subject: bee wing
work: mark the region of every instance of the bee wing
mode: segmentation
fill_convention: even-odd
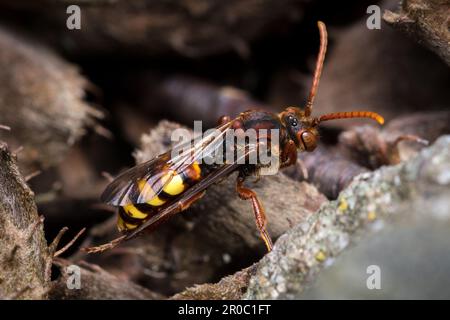
[[[214,154],[219,147],[222,148],[222,142],[227,130],[231,127],[232,121],[218,127],[216,131],[211,132],[199,139],[194,139],[186,143],[178,145],[173,149],[153,159],[133,167],[122,173],[112,182],[107,187],[101,196],[102,201],[111,205],[118,206],[124,206],[130,204],[135,204],[146,203],[161,193],[164,188],[170,181],[166,175],[169,169],[175,172],[182,172],[195,162],[203,158]]]
[[[172,216],[180,212],[184,209],[179,205],[184,202],[188,202],[202,192],[222,178],[227,176],[239,167],[242,159],[257,151],[257,145],[249,145],[244,153],[234,162],[229,164],[225,164],[196,184],[191,187],[183,193],[180,199],[162,210],[135,229],[126,234],[124,241],[133,238],[145,229],[152,229]]]
[[[132,203],[139,203],[138,200],[140,193],[137,183],[143,179],[147,180],[156,174],[162,169],[170,154],[168,152],[148,161],[140,164],[118,175],[105,189],[101,196],[101,200],[106,203],[116,206],[123,206]]]
[[[203,180],[186,191],[182,196],[180,200],[163,209],[135,229],[127,232],[123,235],[105,244],[95,247],[85,248],[84,250],[90,253],[106,251],[113,248],[125,241],[135,237],[145,229],[151,230],[172,216],[182,211],[182,207],[180,207],[180,202],[187,201],[202,192],[208,187],[222,177],[230,173],[239,166],[236,162],[232,164],[226,164]]]

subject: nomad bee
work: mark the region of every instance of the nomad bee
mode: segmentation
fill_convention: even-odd
[[[256,143],[245,145],[240,159],[235,161],[210,164],[200,161],[201,155],[210,154],[221,144],[217,142],[221,135],[208,135],[193,143],[183,152],[175,156],[169,151],[147,162],[136,166],[121,174],[106,188],[100,199],[118,209],[118,228],[124,235],[102,246],[87,248],[87,252],[99,252],[112,248],[121,242],[133,238],[144,230],[151,230],[170,217],[185,210],[193,203],[201,198],[209,186],[237,171],[236,191],[241,199],[251,201],[257,227],[268,250],[272,250],[272,241],[266,229],[266,219],[263,208],[254,191],[244,186],[245,178],[251,175],[259,176],[260,172],[266,165],[259,162],[252,164],[238,160],[247,159],[264,143],[278,160],[278,168],[284,168],[297,162],[297,151],[311,152],[316,148],[318,139],[318,125],[324,121],[347,118],[371,118],[383,125],[384,119],[376,113],[367,111],[337,112],[316,117],[311,116],[314,99],[318,88],[327,46],[327,36],[326,27],[322,22],[318,22],[320,34],[320,47],[312,85],[306,105],[303,109],[291,106],[278,114],[255,110],[245,111],[233,119],[223,116],[217,129],[224,136],[228,130],[245,132],[250,129],[257,130],[266,129],[266,132],[277,129],[279,139],[276,151],[268,139],[268,135],[257,137]]]

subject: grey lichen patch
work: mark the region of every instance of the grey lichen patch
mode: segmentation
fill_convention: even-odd
[[[322,268],[331,265],[336,257],[351,244],[356,244],[359,238],[370,232],[377,231],[392,219],[398,219],[426,214],[444,219],[450,218],[450,191],[448,187],[450,171],[450,136],[443,136],[431,147],[423,150],[418,156],[410,161],[391,167],[383,167],[373,172],[360,175],[340,195],[337,200],[323,205],[307,222],[297,225],[278,239],[273,250],[260,261],[255,275],[250,280],[249,287],[243,298],[247,299],[292,299],[298,297],[315,278]],[[433,209],[438,202],[437,211],[428,209],[432,203]]]

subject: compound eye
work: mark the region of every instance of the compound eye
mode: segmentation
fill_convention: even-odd
[[[294,117],[291,115],[290,116],[289,114],[288,119],[290,126],[295,127],[297,127],[298,124],[298,120]]]
[[[316,136],[312,133],[308,131],[306,131],[301,134],[301,139],[305,147],[306,151],[312,151],[316,148],[317,144],[317,140]]]

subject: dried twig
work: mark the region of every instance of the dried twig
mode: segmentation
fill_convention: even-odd
[[[62,237],[69,229],[68,227],[63,227],[58,233],[56,237],[54,238],[52,242],[49,246],[49,252],[51,256],[54,256],[54,252],[55,253],[60,241]]]
[[[62,254],[70,248],[83,233],[85,232],[86,228],[84,228],[80,230],[71,241],[67,243],[64,247],[59,250],[55,252],[53,256],[56,257],[60,256]]]
[[[35,177],[41,174],[42,172],[41,170],[37,170],[33,172],[24,177],[25,181],[27,182],[34,178]]]

